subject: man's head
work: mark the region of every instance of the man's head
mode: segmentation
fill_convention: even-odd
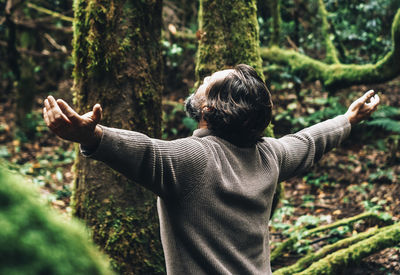
[[[263,80],[259,77],[254,69],[248,65],[240,64],[231,69],[220,71],[215,73],[210,76],[205,78],[203,84],[186,100],[186,109],[189,116],[199,122],[206,123],[208,129],[212,130],[216,135],[229,141],[239,146],[249,146],[255,144],[260,138],[264,130],[271,121],[272,105],[270,94]]]

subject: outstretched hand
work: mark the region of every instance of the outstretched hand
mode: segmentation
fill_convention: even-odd
[[[97,146],[101,138],[102,132],[101,128],[97,125],[102,117],[102,110],[100,105],[96,104],[91,112],[89,112],[81,116],[77,113],[62,99],[55,100],[53,96],[49,96],[44,100],[43,117],[48,127],[58,136],[63,139],[80,143],[87,147],[93,148]]]
[[[357,123],[369,117],[377,108],[380,102],[380,98],[379,97],[373,90],[370,90],[367,92],[361,97],[355,101],[351,104],[348,110],[345,114],[349,120],[352,125]]]

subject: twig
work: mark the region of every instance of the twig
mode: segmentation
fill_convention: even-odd
[[[24,54],[31,55],[37,57],[44,57],[55,56],[55,57],[68,55],[70,53],[66,52],[66,53],[60,51],[58,52],[52,52],[45,50],[44,50],[41,52],[39,52],[23,48],[18,47],[17,49],[19,53]],[[5,47],[7,47],[7,42],[3,41],[0,40],[0,46]]]
[[[297,52],[299,52],[299,50],[295,43],[293,42],[289,36],[286,36],[286,38],[291,47]]]
[[[71,34],[73,31],[71,27],[57,27],[42,21],[36,20],[28,20],[24,21],[16,20],[13,22],[19,27],[31,29],[36,29],[38,28],[51,31],[57,31],[62,32],[67,34]]]
[[[32,3],[27,3],[27,5],[28,7],[36,10],[40,12],[48,14],[54,17],[59,18],[62,20],[70,22],[74,22],[74,18],[66,16],[60,13],[44,8],[36,5]]]
[[[66,47],[64,45],[60,45],[47,33],[45,33],[44,36],[50,43],[53,47],[63,52],[63,53],[67,53],[68,52]]]

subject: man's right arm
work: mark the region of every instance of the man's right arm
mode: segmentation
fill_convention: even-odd
[[[195,138],[189,138],[172,141],[164,141],[150,138],[143,134],[137,132],[110,128],[98,125],[101,117],[101,107],[97,103],[94,107],[93,111],[81,116],[74,111],[68,104],[61,100],[56,100],[50,96],[44,101],[43,115],[47,125],[55,134],[64,139],[81,144],[82,154],[104,162],[109,166],[162,197],[184,197],[197,182],[201,181],[207,162],[206,146]]]
[[[101,126],[103,134],[99,144],[95,150],[91,150],[84,146],[81,146],[81,151],[85,156],[101,161],[130,179],[150,190],[162,198],[183,198],[200,182],[205,170],[207,163],[207,152],[206,147],[198,138],[188,138],[171,141],[165,141],[151,138],[139,132],[131,131]]]

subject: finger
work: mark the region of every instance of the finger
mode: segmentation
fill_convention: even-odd
[[[93,120],[97,125],[101,119],[102,113],[102,109],[100,105],[101,104],[95,104],[95,106],[93,108],[92,114],[91,116]]]
[[[48,127],[50,124],[49,118],[47,114],[47,110],[45,106],[43,109],[43,117],[45,122]]]
[[[360,98],[363,103],[363,104],[368,102],[369,99],[373,97],[375,92],[373,91],[375,90],[370,90],[368,91]]]
[[[364,94],[364,95],[357,99],[354,103],[353,110],[354,110],[358,109],[363,108],[364,104],[373,96],[374,92],[373,90],[369,90],[369,91]]]
[[[63,100],[62,99],[58,99],[57,102],[59,106],[62,111],[67,117],[71,122],[76,122],[80,120],[81,119],[79,114]]]
[[[46,98],[44,102],[45,107],[47,112],[46,112],[50,123],[54,120],[54,116],[52,110],[48,99]]]
[[[68,122],[70,122],[70,121],[65,115],[60,108],[58,104],[54,98],[53,96],[48,96],[47,100],[51,108],[50,110],[52,113],[54,120],[64,120]]]
[[[48,127],[54,131],[55,130],[61,126],[66,126],[66,125],[71,123],[69,119],[63,114],[57,103],[54,104],[55,101],[54,98],[49,96],[45,101],[45,107],[47,112],[46,112],[48,119],[49,123]]]
[[[379,95],[376,94],[374,97],[374,102],[373,106],[376,107],[380,104],[380,99]]]
[[[54,97],[50,95],[47,97],[49,103],[51,107],[51,108],[55,108],[59,106],[58,105]]]

